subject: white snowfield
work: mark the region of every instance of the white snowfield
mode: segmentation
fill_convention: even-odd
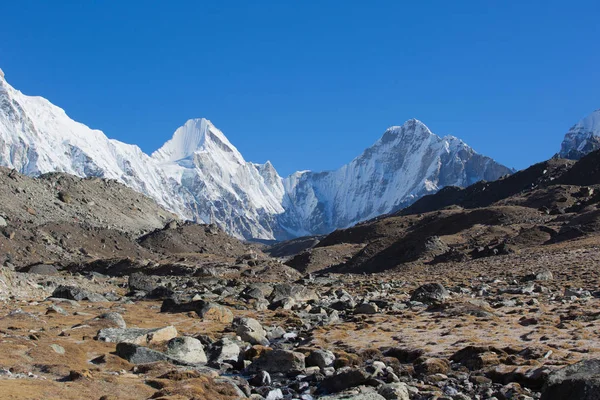
[[[0,164],[33,176],[54,171],[64,172],[83,177],[93,176],[114,179],[153,198],[160,204],[184,218],[201,222],[218,224],[231,234],[240,238],[283,239],[305,235],[328,233],[395,210],[448,185],[465,186],[480,180],[493,180],[512,171],[487,157],[478,154],[457,138],[450,136],[442,138],[432,133],[422,122],[412,119],[401,126],[389,128],[377,142],[348,164],[335,171],[319,172],[301,171],[282,179],[271,163],[259,164],[247,162],[221,131],[206,119],[189,120],[158,150],[149,156],[138,147],[110,139],[101,131],[92,129],[69,118],[63,110],[43,98],[27,96],[9,85],[0,70]]]

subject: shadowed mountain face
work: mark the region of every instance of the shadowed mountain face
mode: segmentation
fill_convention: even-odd
[[[600,238],[600,166],[600,150],[588,154],[578,161],[554,158],[492,182],[478,182],[465,188],[447,187],[434,194],[423,197],[407,208],[345,229],[338,230],[319,240],[313,246],[287,261],[288,265],[302,272],[323,270],[348,273],[371,273],[399,269],[408,269],[418,265],[431,265],[468,262],[475,259],[506,255],[532,249],[541,249],[569,241]]]
[[[0,164],[31,176],[52,172],[64,172],[82,177],[102,177],[116,180],[155,199],[159,204],[183,218],[199,222],[215,223],[234,236],[241,238],[282,239],[306,235],[325,234],[398,209],[446,186],[467,186],[480,180],[494,180],[512,171],[480,154],[455,137],[440,137],[434,134],[419,120],[410,120],[403,125],[389,128],[379,140],[351,162],[335,171],[319,172],[297,172],[286,178],[280,177],[271,163],[259,164],[248,162],[220,131],[207,119],[189,120],[158,150],[151,155],[144,154],[139,147],[110,139],[102,133],[70,119],[64,111],[43,98],[26,96],[8,84],[4,78],[0,76]]]

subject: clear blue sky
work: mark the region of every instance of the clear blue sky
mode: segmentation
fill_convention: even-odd
[[[314,0],[244,1],[141,1],[21,0],[4,2],[0,8],[0,65],[10,83],[25,93],[44,96],[67,111],[70,116],[119,140],[137,144],[148,153],[158,148],[188,118],[205,117],[213,121],[249,161],[262,162],[270,159],[282,175],[305,169],[334,169],[351,160],[380,137],[385,128],[415,117],[425,122],[436,134],[458,136],[477,150],[511,167],[521,168],[554,155],[568,127],[600,106],[600,1],[318,1]]]

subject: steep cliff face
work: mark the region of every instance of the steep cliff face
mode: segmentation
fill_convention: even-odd
[[[569,159],[578,160],[590,152],[600,149],[600,109],[595,111],[574,125],[566,134],[561,146],[558,156]]]
[[[270,162],[259,164],[247,162],[221,131],[206,119],[189,120],[158,150],[149,156],[138,147],[110,139],[103,133],[71,120],[64,111],[43,98],[26,96],[12,87],[0,75],[0,164],[33,176],[56,170],[79,176],[94,176],[114,179],[153,198],[161,205],[187,219],[218,224],[231,234],[243,238],[280,239],[304,235],[321,234],[393,211],[445,186],[466,186],[479,180],[494,180],[511,170],[475,152],[459,139],[450,136],[442,138],[433,134],[421,121],[411,120],[401,126],[389,128],[377,142],[348,164],[335,171],[319,172],[297,172],[283,180]]]

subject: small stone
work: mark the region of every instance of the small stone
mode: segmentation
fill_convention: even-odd
[[[58,354],[63,355],[65,354],[65,350],[62,346],[55,344],[51,344],[50,347],[55,352]]]

